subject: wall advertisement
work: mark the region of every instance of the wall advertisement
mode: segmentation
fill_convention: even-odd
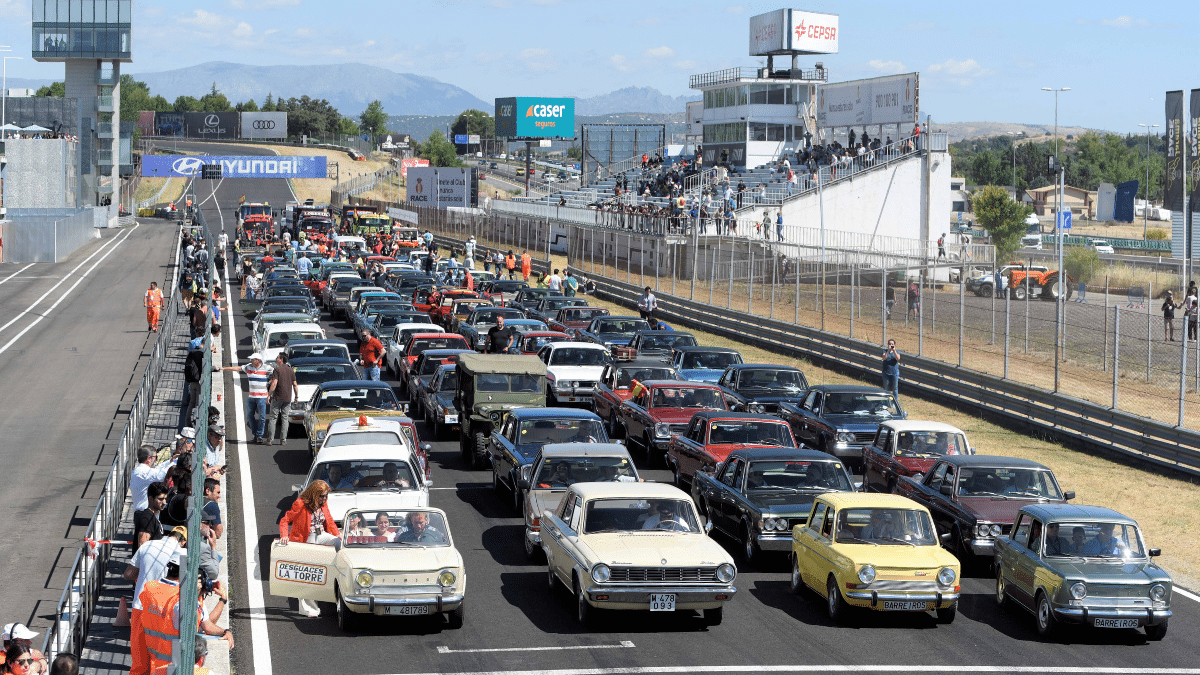
[[[495,99],[496,127],[496,136],[502,138],[546,138],[573,139],[575,135],[575,100],[570,98],[510,97]]]
[[[407,202],[415,206],[432,206],[440,208],[458,207],[465,208],[471,206],[471,193],[470,186],[474,169],[446,167],[409,167],[407,174]]]
[[[887,124],[915,124],[919,114],[919,73],[907,74],[821,85],[817,89],[817,124],[824,128]]]
[[[429,160],[420,158],[405,158],[401,160],[401,175],[407,177],[409,169],[415,167],[429,167]]]
[[[287,112],[242,112],[240,122],[241,139],[287,139]]]
[[[192,138],[233,140],[238,138],[238,112],[192,112],[184,114],[184,119],[187,137]]]
[[[749,56],[782,55],[793,53],[808,54],[834,54],[838,52],[839,34],[839,15],[788,9],[780,9],[751,17],[749,24]]]
[[[327,178],[326,156],[293,156],[283,157],[261,156],[203,156],[147,155],[142,158],[142,177],[199,177],[204,164],[221,164],[223,178]]]

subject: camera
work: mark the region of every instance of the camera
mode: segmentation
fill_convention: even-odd
[[[205,570],[202,567],[199,571],[200,589],[201,595],[206,595],[212,592],[214,588],[214,580],[210,578]]]

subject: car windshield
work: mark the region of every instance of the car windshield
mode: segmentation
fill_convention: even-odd
[[[522,345],[522,350],[528,353],[537,351],[544,345],[556,342],[567,342],[571,341],[571,337],[564,335],[553,335],[551,336],[532,336],[525,339]]]
[[[443,516],[437,512],[422,510],[405,511],[390,510],[386,511],[351,511],[346,514],[343,529],[343,545],[352,548],[398,548],[415,546],[426,547],[441,547],[450,545],[449,531]]]
[[[445,373],[442,377],[438,391],[457,391],[458,379],[457,371],[452,369]]]
[[[741,362],[740,356],[733,352],[699,352],[697,353],[689,353],[684,356],[682,367],[686,369],[696,369],[723,370],[727,367]]]
[[[324,448],[358,445],[390,445],[399,446],[403,444],[400,438],[396,433],[389,431],[353,431],[334,434],[328,436],[323,446]]]
[[[690,500],[658,499],[593,499],[586,504],[583,532],[588,533],[644,531],[700,532]]]
[[[627,389],[631,387],[634,380],[642,382],[653,380],[674,380],[678,379],[675,372],[672,368],[660,367],[646,368],[648,367],[638,367],[634,368],[623,368],[618,371],[616,379],[616,384],[618,389]]]
[[[602,316],[608,313],[608,309],[596,308],[582,308],[580,309],[573,309],[563,314],[563,319],[569,321],[589,321],[598,316]]]
[[[937,536],[928,513],[922,510],[901,508],[852,508],[839,511],[836,517],[835,542],[840,543],[868,543],[882,545],[896,545],[933,546],[937,545]]]
[[[898,433],[896,452],[897,457],[943,456],[948,455],[970,454],[965,438],[962,434],[950,432],[918,431],[906,431]]]
[[[406,316],[402,314],[382,313],[376,319],[373,325],[376,330],[385,330],[393,327],[399,323],[408,323],[410,322]]]
[[[420,371],[420,375],[424,376],[436,374],[440,367],[452,361],[454,355],[440,355],[436,358],[430,358],[426,359]]]
[[[792,447],[793,443],[787,425],[781,422],[772,422],[763,420],[741,421],[722,420],[710,422],[709,444],[742,444],[773,445],[787,447]]]
[[[355,379],[359,377],[353,365],[346,363],[338,364],[302,365],[294,367],[295,378],[298,385],[316,385],[326,382]]]
[[[853,488],[840,462],[831,461],[762,460],[750,463],[745,484],[746,490],[799,489],[852,491]]]
[[[477,375],[476,390],[483,392],[499,392],[536,393],[542,391],[541,378],[537,376],[518,374],[511,375],[505,374],[482,373]]]
[[[410,490],[419,488],[418,482],[414,480],[414,473],[409,463],[403,460],[372,460],[370,461],[347,461],[325,462],[314,466],[309,482],[320,479],[327,482],[333,491],[338,492],[346,491],[353,492],[363,491]],[[357,434],[342,434],[348,436]]]
[[[1045,533],[1044,554],[1048,557],[1144,558],[1145,554],[1138,528],[1133,524],[1105,522],[1079,522],[1062,521],[1047,523]],[[1033,539],[1029,547],[1036,551],[1042,546],[1040,529],[1041,523],[1034,522]]]
[[[958,478],[958,494],[962,496],[985,496],[1002,497],[1010,499],[1045,499],[1060,500],[1062,496],[1050,470],[1000,467],[972,467],[961,469]]]
[[[474,316],[473,326],[490,326],[496,324],[498,317],[502,316],[506,319],[524,318],[520,312],[515,310],[496,310],[484,311],[480,310]]]
[[[566,366],[603,366],[612,362],[611,357],[608,352],[602,349],[590,349],[570,347],[555,349],[551,354],[549,365]]]
[[[579,482],[636,482],[637,476],[630,459],[623,457],[553,457],[541,462],[532,482],[535,489],[564,488]]]
[[[311,331],[284,331],[270,334],[267,346],[269,348],[276,348],[285,347],[290,341],[317,339],[322,337],[319,332]]]
[[[460,335],[447,335],[443,337],[415,339],[408,351],[408,356],[417,356],[427,350],[436,349],[461,348],[467,347],[465,341]]]
[[[629,334],[645,330],[649,330],[649,325],[645,320],[635,319],[608,319],[596,321],[596,328],[594,332],[608,334]]]
[[[719,390],[703,387],[674,386],[670,387],[656,387],[653,391],[651,408],[700,408],[722,410],[726,409],[723,398]]]
[[[693,336],[685,334],[673,334],[669,331],[663,331],[654,335],[642,335],[639,347],[641,349],[668,349],[679,346],[696,346],[697,342]]]
[[[860,416],[895,416],[899,414],[899,410],[895,400],[892,395],[887,393],[855,392],[833,393],[827,394],[825,402],[825,414],[848,414]]]
[[[304,357],[320,357],[335,358],[349,360],[348,348],[341,345],[291,345],[288,350],[289,360]]]
[[[356,411],[361,410],[394,410],[398,409],[396,398],[391,388],[351,389],[338,389],[322,392],[320,399],[316,408],[317,412],[344,410]]]
[[[550,443],[583,442],[600,442],[606,438],[598,420],[586,419],[573,419],[557,420],[540,419],[521,421],[517,443],[521,445],[533,444],[542,445]]]
[[[740,388],[751,389],[765,389],[773,391],[783,391],[791,393],[799,392],[805,388],[805,383],[802,375],[799,371],[782,369],[748,369],[741,372],[739,382]]]

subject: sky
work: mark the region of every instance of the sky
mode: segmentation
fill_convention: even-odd
[[[748,19],[755,14],[788,6],[776,2],[579,0],[339,0],[212,0],[203,4],[178,0],[134,0],[133,63],[123,66],[124,72],[157,72],[215,60],[260,65],[360,62],[452,83],[487,101],[503,96],[595,96],[629,86],[650,86],[672,96],[689,94],[688,75],[739,66],[756,66],[761,59],[748,56]],[[1054,119],[1054,96],[1041,87],[1072,88],[1059,96],[1059,125],[1137,132],[1139,123],[1163,123],[1163,92],[1200,86],[1199,1],[1191,0],[1129,2],[925,0],[919,3],[811,0],[791,8],[840,14],[840,53],[800,59],[805,68],[820,60],[831,70],[830,82],[919,71],[921,112],[940,122],[988,121],[1051,124]],[[7,61],[8,76],[61,80],[63,65],[33,63],[30,54],[30,0],[0,0],[0,43],[25,59]]]

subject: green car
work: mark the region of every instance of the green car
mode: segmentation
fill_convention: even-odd
[[[545,407],[546,365],[536,357],[464,352],[458,355],[457,367],[458,379],[454,402],[461,428],[460,441],[461,454],[468,467],[478,469],[483,467],[488,457],[489,437],[513,409],[529,407]]]
[[[1098,628],[1143,628],[1148,639],[1156,642],[1165,636],[1171,612],[1172,578],[1151,559],[1160,555],[1160,549],[1146,547],[1136,521],[1105,507],[1062,504],[1029,505],[1020,510],[1011,533],[995,541],[996,581],[996,600],[1002,606],[1011,601],[1034,613],[1038,631],[1043,637],[1052,634],[1060,623],[1080,624]]]

